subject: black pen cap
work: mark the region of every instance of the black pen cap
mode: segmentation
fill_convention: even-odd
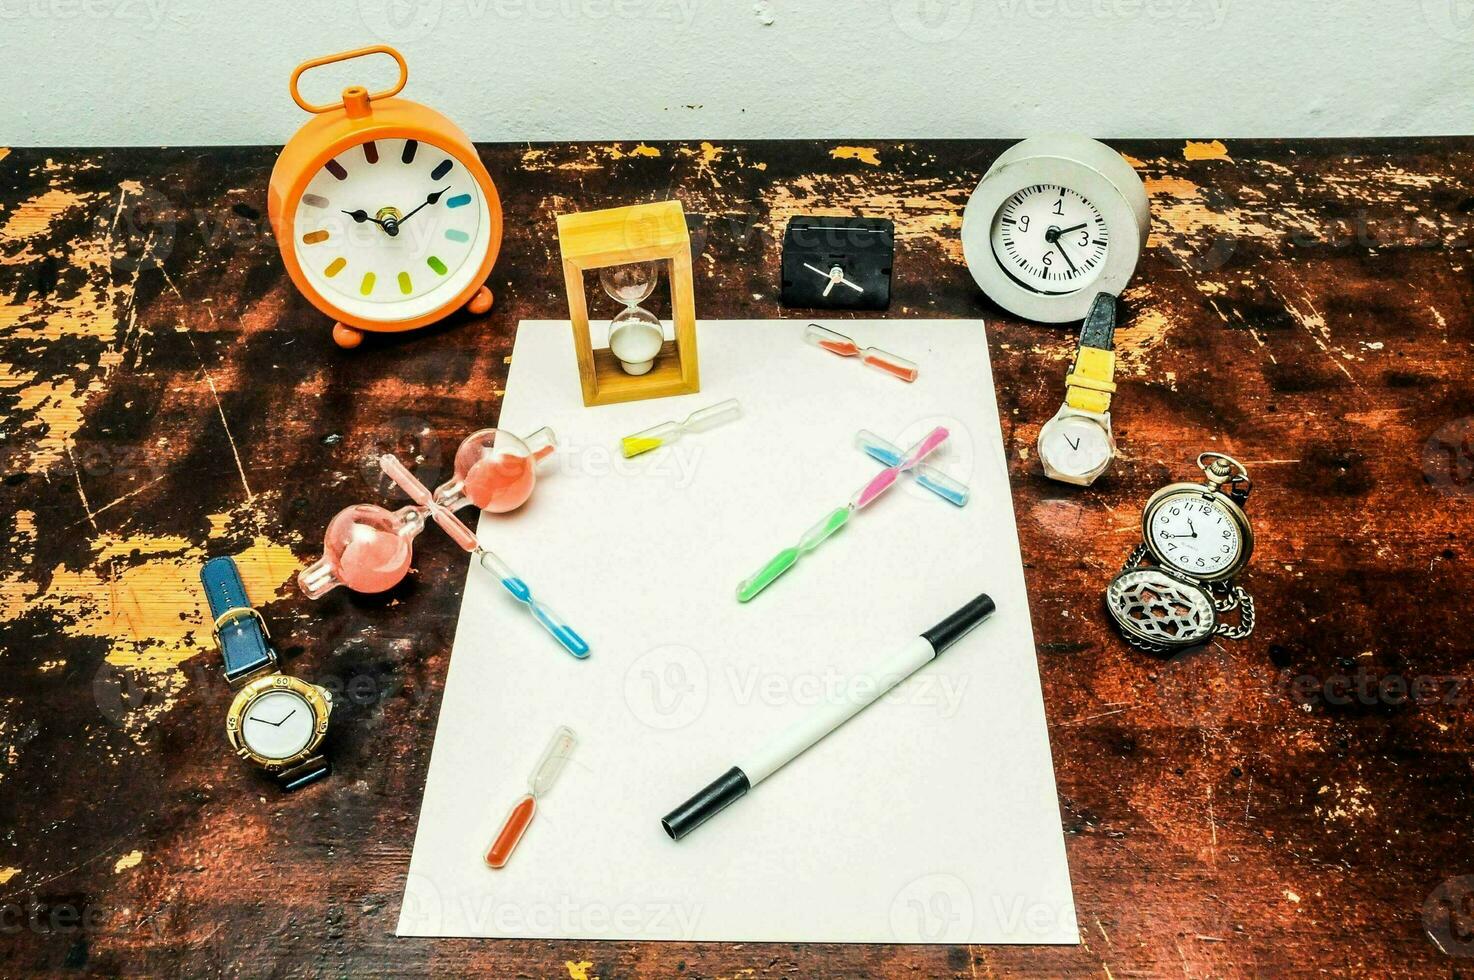
[[[678,840],[745,794],[750,787],[746,774],[739,768],[735,766],[660,820],[663,827],[672,840]]]
[[[994,602],[988,594],[981,594],[922,634],[936,654],[940,654],[948,647],[964,636],[991,614],[996,608]]]

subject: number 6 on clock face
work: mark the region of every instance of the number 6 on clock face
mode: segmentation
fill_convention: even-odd
[[[1247,518],[1235,503],[1224,495],[1190,484],[1183,487],[1168,487],[1158,492],[1148,504],[1143,516],[1143,537],[1150,551],[1161,564],[1204,581],[1215,581],[1229,578],[1247,562],[1253,541]]]

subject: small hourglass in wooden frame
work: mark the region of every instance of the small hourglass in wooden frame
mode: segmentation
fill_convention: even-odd
[[[563,215],[556,219],[583,397],[586,406],[693,393],[700,391],[690,244],[683,208],[677,200]],[[663,341],[646,368],[643,348],[638,359],[624,362],[609,348],[592,348],[584,281],[587,272],[647,263],[669,275],[674,340]],[[623,296],[617,280],[611,294],[626,304],[625,318],[633,309],[645,314],[637,305],[651,290],[631,302]],[[642,291],[631,287],[627,295]]]

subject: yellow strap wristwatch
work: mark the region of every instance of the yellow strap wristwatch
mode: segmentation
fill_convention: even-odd
[[[1112,294],[1098,293],[1085,317],[1076,354],[1066,378],[1066,397],[1058,412],[1040,431],[1038,449],[1045,474],[1052,479],[1077,485],[1090,485],[1108,467],[1115,450],[1109,414],[1112,396],[1116,388],[1113,378],[1115,359],[1113,345],[1117,300]]]

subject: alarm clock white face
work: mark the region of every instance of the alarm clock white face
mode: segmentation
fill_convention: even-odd
[[[1158,502],[1149,521],[1149,539],[1156,553],[1166,565],[1192,576],[1209,576],[1223,571],[1238,560],[1243,544],[1239,528],[1234,518],[1221,503],[1198,492],[1190,490],[1169,496]]]
[[[241,738],[246,747],[259,756],[270,759],[286,759],[300,752],[307,746],[315,731],[316,721],[312,707],[299,693],[284,689],[272,689],[253,700],[243,712],[241,724]]]
[[[354,315],[377,321],[401,321],[430,313],[451,302],[475,277],[489,245],[491,226],[489,208],[476,179],[456,157],[423,140],[387,139],[362,143],[342,151],[311,179],[297,206],[294,219],[294,246],[300,267],[314,287],[333,305]]]
[[[1084,288],[1099,276],[1109,248],[1109,236],[1104,218],[1098,208],[1079,192],[1059,185],[1042,183],[1027,186],[1007,198],[997,212],[990,232],[993,251],[1002,269],[1019,284],[1038,293],[1057,295],[1072,293]]]

